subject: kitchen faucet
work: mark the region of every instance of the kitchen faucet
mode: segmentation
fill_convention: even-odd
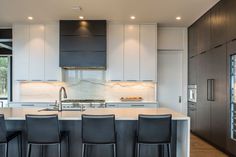
[[[59,98],[58,107],[58,111],[62,111],[62,91],[63,93],[63,98],[67,98],[67,95],[65,87],[61,87],[59,91]]]
[[[4,106],[4,105],[3,101],[0,101],[1,107],[2,109]]]

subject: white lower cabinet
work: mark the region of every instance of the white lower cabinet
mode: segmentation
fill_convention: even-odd
[[[107,108],[157,108],[158,106],[158,104],[156,103],[116,103],[118,104],[114,103],[107,103]]]
[[[54,105],[53,104],[41,103],[40,103],[9,103],[9,107],[16,108],[50,108]]]
[[[111,103],[112,104],[108,103],[106,105],[107,108],[119,108],[119,104],[115,104]]]

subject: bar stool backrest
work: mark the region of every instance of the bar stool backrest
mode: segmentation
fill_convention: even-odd
[[[0,114],[0,143],[6,143],[7,139],[7,134],[5,122],[4,115],[2,114]]]
[[[60,141],[60,136],[59,125],[58,116],[56,115],[26,115],[26,121],[27,133],[27,137],[28,143],[35,144],[50,144],[59,143]]]
[[[138,140],[139,143],[146,143],[150,144],[155,143],[155,144],[159,143],[161,144],[165,143],[169,143],[171,142],[171,138],[172,116],[170,115],[139,115],[138,122],[137,140]]]
[[[113,115],[82,115],[82,139],[83,143],[98,144],[111,144],[116,142],[115,123],[115,116]]]

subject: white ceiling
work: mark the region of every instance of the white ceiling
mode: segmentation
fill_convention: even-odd
[[[132,22],[129,18],[132,14],[136,16],[135,22],[148,23],[152,23],[157,22],[161,25],[168,26],[188,26],[190,25],[210,8],[220,0],[0,0],[0,27],[7,27],[12,25],[12,23],[25,22],[30,22],[27,19],[28,16],[33,16],[34,20],[31,22],[38,23],[56,21],[63,19],[78,19],[78,15],[83,15],[87,19],[104,19],[116,22]],[[81,11],[72,9],[73,6],[79,6],[83,7]],[[174,18],[177,16],[181,16],[183,20],[178,21]]]

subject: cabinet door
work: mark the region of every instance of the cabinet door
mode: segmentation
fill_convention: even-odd
[[[28,80],[29,78],[29,38],[29,26],[25,25],[14,25],[13,28],[13,79],[16,80],[20,81],[21,80]]]
[[[107,105],[106,103],[107,108],[119,108],[119,104],[108,103]]]
[[[211,62],[211,55],[210,51],[199,55],[198,69],[197,84],[198,84],[197,89],[197,124],[196,133],[202,137],[208,140],[210,140],[210,123],[211,115],[210,117],[211,109],[211,105],[210,101],[207,100],[207,79],[211,79],[210,72],[210,68],[209,68],[212,63]]]
[[[156,46],[157,42],[156,38],[157,36],[157,26],[155,25],[141,25],[140,28],[140,80],[156,81],[157,67],[157,50]]]
[[[108,29],[108,67],[107,65],[108,71],[108,80],[123,80],[123,75],[124,65],[123,67],[124,59],[124,25],[120,24],[109,24]]]
[[[215,5],[211,11],[211,47],[215,47],[226,42],[226,37],[227,33],[225,33],[226,31],[226,1],[220,1],[216,6]]]
[[[190,122],[191,126],[190,127],[192,132],[195,132],[196,131],[197,123],[197,114],[196,110],[197,112],[196,106],[197,105],[191,102],[188,102],[188,115],[190,118],[191,124]]]
[[[139,80],[139,54],[139,25],[125,25],[125,31],[124,38],[125,42],[124,47],[124,80]]]
[[[38,81],[44,80],[44,29],[45,29],[44,25],[31,25],[30,28],[30,55],[29,64],[29,79],[35,81],[40,80]]]
[[[45,25],[45,80],[48,81],[58,81],[60,80],[60,76],[59,59],[59,25],[57,24],[47,24],[49,25]]]
[[[226,51],[226,45],[223,45],[223,46],[213,49],[211,53],[212,55],[212,72],[214,80],[214,92],[213,90],[214,99],[211,103],[211,141],[218,146],[222,148],[225,148],[226,142],[226,129],[227,125],[226,123],[227,117],[226,110],[227,106],[226,97]]]
[[[196,24],[194,24],[188,28],[188,49],[189,53],[188,57],[192,57],[196,55],[197,53],[197,31]]]
[[[228,41],[235,39],[236,39],[236,31],[235,27],[236,23],[236,11],[235,7],[236,5],[236,1],[234,0],[226,0],[226,4],[227,2],[226,6],[228,19],[227,17],[227,37]]]
[[[197,68],[198,60],[198,56],[197,56],[190,58],[188,64],[188,84],[191,85],[196,85],[197,83]]]
[[[198,47],[198,53],[201,53],[206,51],[210,49],[210,14],[209,12],[207,13],[198,20],[196,24],[197,28],[198,39],[197,43]]]

